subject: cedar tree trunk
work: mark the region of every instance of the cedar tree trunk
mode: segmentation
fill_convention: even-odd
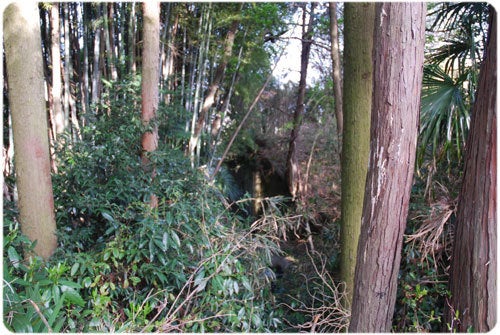
[[[160,66],[159,51],[160,50],[159,31],[160,4],[157,2],[143,2],[144,14],[144,42],[142,58],[142,81],[141,85],[142,95],[142,112],[141,117],[143,124],[151,128],[142,135],[142,163],[145,170],[151,172],[153,180],[155,176],[155,167],[151,163],[148,157],[148,153],[155,151],[158,145],[158,129],[155,123],[159,100],[159,70]],[[157,201],[156,196],[151,195],[151,207],[157,207]]]
[[[33,2],[11,3],[4,11],[3,29],[11,114],[14,139],[16,179],[19,197],[18,205],[19,209],[19,220],[22,232],[32,241],[37,241],[34,252],[46,260],[51,256],[57,245],[55,216],[50,167],[47,114],[45,102],[44,81],[39,14],[37,5]]]
[[[424,56],[426,4],[410,2],[406,3],[391,3],[376,3],[376,12],[373,55],[374,59],[374,83],[372,105],[370,159],[367,177],[361,231],[358,248],[354,291],[349,332],[387,332],[391,330],[392,318],[394,310],[403,236],[405,229],[414,168],[418,127]]]
[[[451,301],[448,305],[447,323],[454,331],[465,332],[471,330],[475,332],[489,332],[496,324],[497,303],[496,274],[497,265],[496,176],[497,169],[496,160],[496,130],[497,68],[496,64],[497,48],[497,24],[495,11],[490,6],[491,18],[489,41],[486,50],[486,54],[481,70],[476,101],[473,108],[471,126],[467,141],[467,149],[464,178],[459,198],[456,229],[451,266],[450,281]]]

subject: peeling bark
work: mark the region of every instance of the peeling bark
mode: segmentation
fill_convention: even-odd
[[[481,69],[476,101],[473,108],[471,126],[467,141],[465,172],[459,199],[456,229],[449,282],[452,296],[448,305],[447,322],[454,331],[465,332],[471,330],[475,332],[488,332],[496,325],[497,303],[497,291],[496,287],[497,269],[496,185],[497,181],[496,143],[496,113],[497,85],[496,78],[497,68],[496,63],[497,43],[496,12],[491,10],[490,34],[484,62]],[[458,315],[458,320],[455,319],[455,311]]]
[[[366,187],[361,230],[358,248],[353,300],[349,332],[390,332],[397,290],[397,277],[399,269],[404,230],[405,230],[413,175],[417,140],[424,55],[426,3],[377,3],[374,39],[374,83],[372,105],[370,159]]]

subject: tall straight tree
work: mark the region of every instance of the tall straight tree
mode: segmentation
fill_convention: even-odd
[[[341,213],[341,254],[340,271],[341,279],[346,285],[346,307],[351,305],[358,241],[360,233],[367,170],[369,158],[370,140],[370,119],[371,115],[373,64],[372,59],[373,33],[375,18],[375,3],[368,3],[355,2],[345,3],[344,16],[344,99],[344,130],[342,145],[341,168],[342,190]]]
[[[142,135],[142,162],[144,169],[152,172],[152,178],[155,178],[155,167],[151,165],[148,154],[156,150],[158,145],[158,129],[155,123],[159,100],[159,78],[160,60],[159,56],[160,46],[160,2],[143,2],[144,24],[143,30],[144,41],[142,57],[142,79],[141,88],[142,94],[142,110],[141,117],[142,123],[151,128]],[[152,195],[150,201],[151,207],[157,207],[157,199],[155,195]]]
[[[22,232],[32,241],[37,241],[34,252],[45,259],[49,258],[57,246],[55,215],[50,168],[50,162],[47,115],[45,103],[44,81],[39,14],[37,5],[33,2],[21,2],[11,4],[5,9],[3,24],[5,53],[8,77],[9,99],[14,137],[16,179],[19,197],[18,203],[19,209],[19,220]]]
[[[199,145],[199,141],[210,108],[214,105],[217,92],[224,78],[226,68],[232,53],[234,41],[239,23],[239,20],[233,20],[230,27],[227,32],[224,44],[224,49],[222,58],[216,69],[214,78],[208,88],[193,132],[189,144],[189,151],[192,162],[194,162],[194,156],[196,147]],[[239,12],[243,8],[239,5]]]
[[[63,132],[65,128],[64,121],[64,116],[62,108],[61,92],[62,88],[61,75],[61,63],[60,40],[59,4],[57,2],[52,4],[50,13],[51,21],[51,43],[52,77],[52,93],[53,123],[55,130],[54,135],[54,139],[57,139],[57,135]]]
[[[296,142],[300,132],[301,122],[305,107],[304,105],[305,99],[306,87],[307,71],[309,60],[309,56],[312,44],[314,17],[315,2],[311,2],[310,6],[309,15],[307,15],[307,3],[301,3],[303,14],[302,19],[301,64],[297,98],[293,119],[293,126],[290,137],[286,163],[286,174],[288,186],[293,199],[301,197],[301,184],[300,167],[296,155]],[[310,19],[307,21],[307,16]]]
[[[343,108],[342,83],[340,54],[339,47],[338,25],[336,12],[337,10],[337,6],[336,2],[330,2],[329,5],[330,29],[331,45],[330,50],[332,62],[332,72],[333,88],[335,109],[335,113],[337,120],[337,130],[339,141],[342,137],[343,131]],[[361,27],[369,27],[370,25],[366,22],[361,25]],[[372,29],[368,29],[368,31],[373,31]]]
[[[496,62],[497,48],[497,22],[495,10],[490,6],[490,16],[489,39],[479,78],[479,86],[472,114],[471,126],[467,142],[465,169],[459,200],[450,276],[451,299],[447,322],[454,331],[465,332],[472,330],[476,332],[488,332],[496,325],[497,309],[497,225],[496,216],[497,212],[496,201],[497,166],[496,153],[496,132],[497,66]]]
[[[101,52],[100,48],[101,32],[101,26],[100,22],[101,18],[101,7],[98,2],[95,7],[96,12],[96,17],[92,24],[95,31],[94,36],[93,58],[92,75],[92,95],[91,100],[92,104],[96,104],[99,102],[100,94],[100,79],[101,73],[100,68]]]
[[[403,236],[405,230],[415,161],[424,55],[426,4],[413,2],[401,3],[376,3],[376,12],[373,55],[374,59],[370,154],[369,167],[367,178],[361,230],[358,247],[354,289],[349,332],[390,332],[395,302]]]

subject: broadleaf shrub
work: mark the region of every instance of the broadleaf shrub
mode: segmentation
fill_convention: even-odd
[[[25,259],[24,255],[31,242],[22,236],[16,224],[14,211],[4,222],[4,319],[9,330],[26,332],[65,331],[85,332],[120,331],[275,331],[280,328],[279,311],[273,311],[269,290],[261,290],[268,284],[258,273],[267,267],[266,249],[275,247],[269,238],[251,232],[251,224],[224,207],[213,188],[205,180],[201,172],[192,169],[181,151],[172,146],[161,132],[158,150],[148,156],[156,172],[154,179],[140,164],[140,138],[144,130],[134,106],[140,106],[120,83],[120,99],[110,99],[109,114],[88,116],[89,123],[81,128],[83,139],[77,142],[60,141],[57,148],[58,170],[53,179],[59,247],[53,257],[46,263],[36,258]],[[152,209],[147,201],[152,193],[158,197],[158,207]],[[158,127],[168,132],[168,126]]]

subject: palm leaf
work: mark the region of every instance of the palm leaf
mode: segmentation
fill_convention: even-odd
[[[471,22],[487,22],[487,18],[489,13],[489,5],[485,2],[472,2],[450,3],[445,2],[439,5],[437,9],[438,10],[428,13],[429,16],[435,16],[435,20],[430,28],[432,30],[443,28],[448,31],[453,30],[464,25],[470,25]]]
[[[436,65],[426,65],[424,68],[423,86],[421,104],[421,124],[419,138],[420,144],[417,161],[420,167],[425,156],[429,151],[432,158],[437,160],[445,154],[449,161],[455,157],[460,159],[462,150],[462,146],[465,140],[470,118],[466,104],[463,86],[465,80],[468,76],[461,76],[455,80],[448,75],[443,69]]]

